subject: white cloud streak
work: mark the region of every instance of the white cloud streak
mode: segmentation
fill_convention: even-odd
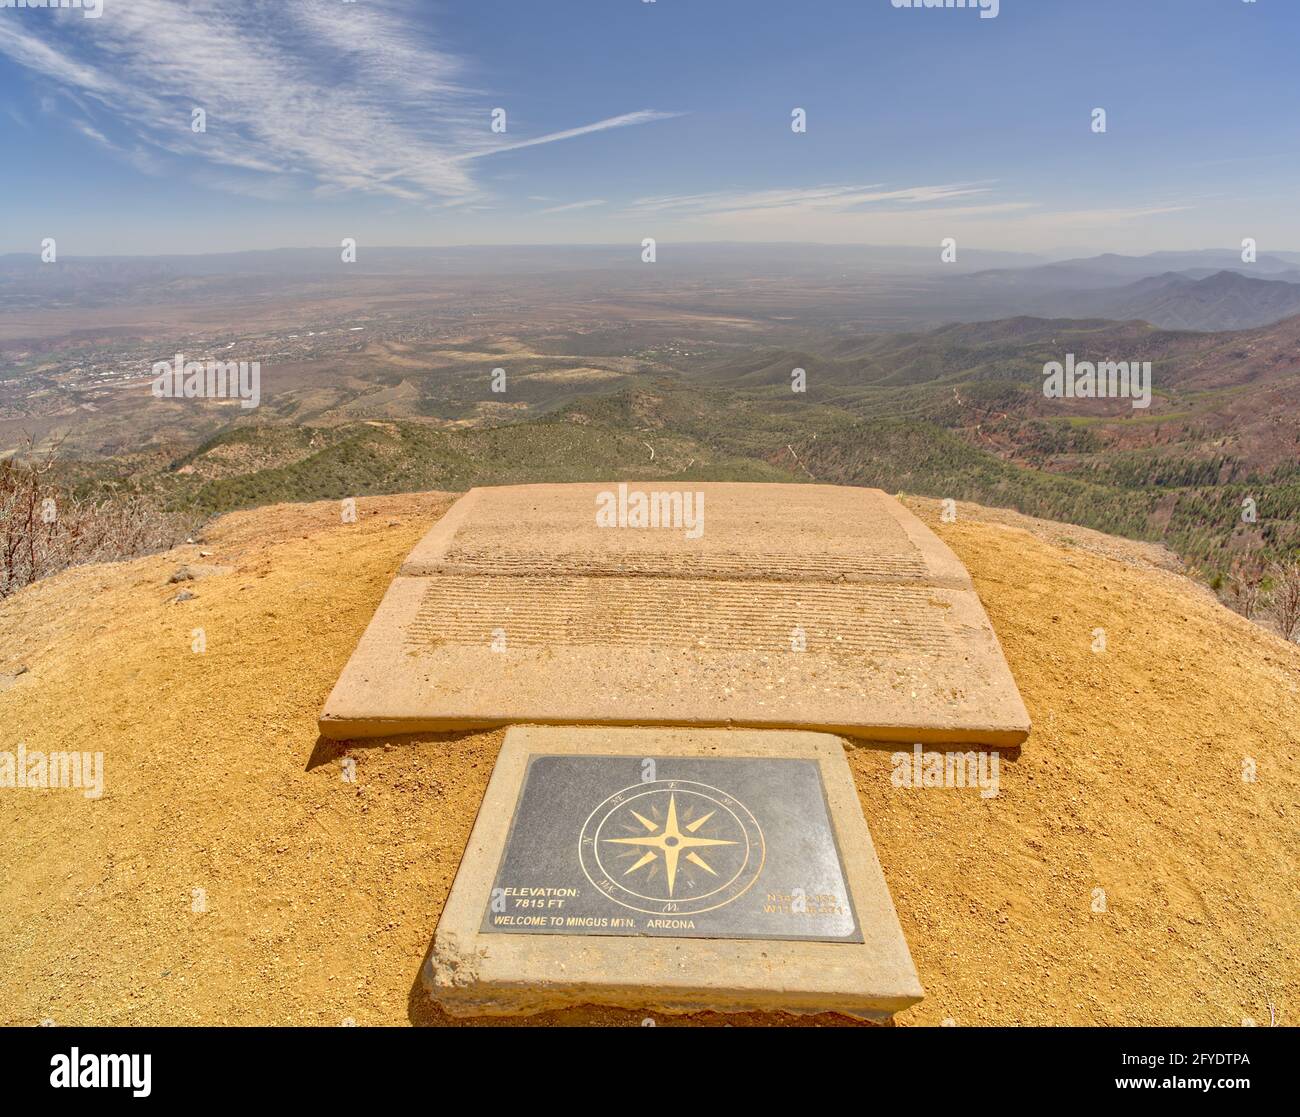
[[[538,214],[552,214],[586,209],[605,205],[606,201],[602,199],[592,199],[553,206],[539,210]]]
[[[642,110],[606,119],[587,125],[516,142],[507,142],[462,155],[460,159],[471,159],[565,140],[617,128],[674,118],[685,114]]]
[[[630,207],[633,212],[692,216],[731,217],[772,214],[788,216],[797,213],[847,213],[867,207],[878,207],[893,203],[913,207],[928,206],[989,193],[989,186],[975,183],[887,189],[878,184],[856,186],[838,185],[753,191],[725,191],[702,194],[657,196],[638,199]]]

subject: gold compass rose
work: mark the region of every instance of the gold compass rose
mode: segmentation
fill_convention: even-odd
[[[661,856],[664,858],[669,897],[673,895],[680,856],[684,856],[686,861],[715,876],[716,872],[697,851],[700,847],[736,845],[735,841],[695,837],[695,833],[717,812],[711,811],[681,828],[678,821],[675,796],[671,794],[666,818],[661,831],[658,824],[629,808],[631,814],[651,833],[642,837],[611,838],[606,840],[613,843],[649,847],[643,856],[628,868],[624,876],[651,864]]]

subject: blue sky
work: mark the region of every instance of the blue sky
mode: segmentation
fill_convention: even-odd
[[[1254,236],[1262,249],[1300,250],[1296,189],[1300,167],[1300,2],[1285,0],[1001,0],[997,19],[969,10],[895,10],[890,0],[500,0],[103,0],[103,14],[0,8],[0,252],[31,252],[52,235],[64,256],[332,245],[349,235],[371,245],[752,240],[928,245],[950,235],[971,246],[1056,253],[1228,247]],[[1091,132],[1093,108],[1108,110],[1107,133]],[[207,132],[191,131],[192,108],[207,111]],[[507,132],[491,132],[491,111],[506,109]],[[795,107],[807,110],[807,133],[790,130]]]

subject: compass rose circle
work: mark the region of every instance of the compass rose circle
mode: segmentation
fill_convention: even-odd
[[[717,788],[693,781],[661,780],[634,785],[610,795],[586,818],[579,840],[579,858],[585,876],[601,893],[623,906],[654,915],[691,915],[725,906],[744,894],[755,882],[766,858],[762,831],[754,815],[733,796]]]

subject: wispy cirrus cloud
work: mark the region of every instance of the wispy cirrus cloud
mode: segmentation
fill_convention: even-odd
[[[1041,236],[1057,235],[1061,227],[1081,231],[1124,227],[1196,208],[1186,200],[1074,210],[1052,209],[1032,200],[996,197],[993,182],[967,182],[907,187],[887,187],[882,184],[800,187],[641,197],[630,204],[625,211],[632,216],[725,227],[730,235],[743,237],[790,236],[861,239],[887,243],[903,229],[905,238],[916,242],[962,230],[993,239],[1013,234]]]
[[[798,213],[849,213],[870,208],[888,207],[892,204],[911,207],[932,206],[989,194],[990,186],[979,182],[886,189],[883,184],[855,185],[836,185],[751,191],[723,191],[689,195],[671,195],[644,197],[633,202],[630,208],[632,212],[714,217],[793,214]]]
[[[1053,210],[1036,216],[1055,227],[1076,228],[1106,228],[1118,224],[1123,224],[1148,218],[1190,211],[1198,208],[1189,202],[1169,202],[1144,206],[1112,207],[1102,207],[1084,210]]]
[[[605,199],[591,199],[552,206],[536,211],[540,214],[550,214],[574,211],[606,205]]]
[[[112,5],[99,20],[85,21],[68,12],[38,13],[41,18],[0,21],[0,51],[80,106],[82,134],[143,164],[141,149],[210,167],[210,184],[256,196],[281,190],[287,181],[323,194],[359,191],[416,202],[468,199],[479,195],[473,161],[492,155],[659,120],[674,114],[643,110],[528,139],[503,141],[489,132],[483,96],[467,84],[466,62],[440,47],[431,34],[427,9],[415,0],[390,0],[382,6],[325,0],[229,3],[219,0],[132,0]],[[195,106],[207,113],[207,132],[195,135],[189,126]]]
[[[1058,236],[1061,228],[1095,232],[1130,229],[1191,208],[1185,200],[1144,204],[1098,206],[1094,209],[1059,209],[1025,196],[1010,196],[1006,186],[997,182],[979,181],[899,187],[877,183],[723,191],[639,197],[622,210],[625,216],[690,238],[706,230],[709,238],[725,237],[742,240],[819,240],[868,244],[927,243],[956,235],[979,242],[1032,246],[1049,236]]]

